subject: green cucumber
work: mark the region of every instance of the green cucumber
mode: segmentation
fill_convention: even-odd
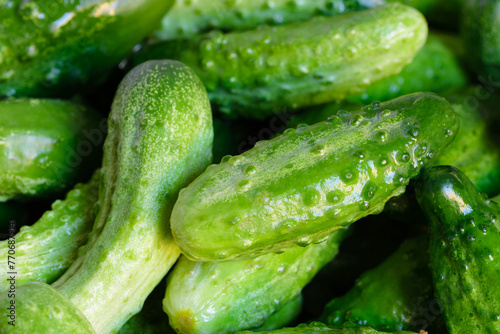
[[[189,68],[178,62],[165,60],[147,62],[129,72],[122,81],[116,93],[109,119],[109,129],[104,148],[104,155],[99,188],[98,213],[88,242],[81,250],[78,258],[68,270],[52,286],[69,300],[75,309],[79,309],[97,333],[109,333],[118,331],[131,316],[140,311],[145,299],[165,275],[178,258],[180,252],[172,237],[167,223],[179,190],[205,169],[211,161],[213,136],[212,117],[208,97],[202,83]],[[31,333],[47,329],[35,327],[39,314],[33,312],[30,316],[34,324]]]
[[[500,241],[500,205],[487,199],[486,195],[480,193],[461,171],[451,166],[431,167],[423,173],[417,183],[416,194],[420,206],[429,220],[431,233],[430,254],[430,265],[433,276],[436,297],[442,310],[450,334],[461,333],[498,333],[500,329],[500,292],[496,284],[498,280],[500,251],[498,245]]]
[[[164,310],[168,314],[172,328],[179,333],[234,333],[235,331],[256,328],[260,326],[271,316],[299,295],[304,286],[312,279],[318,270],[331,260],[337,254],[339,245],[346,234],[347,230],[340,230],[331,236],[328,241],[306,247],[293,247],[280,254],[271,253],[253,259],[221,262],[194,262],[182,257],[169,277],[164,302]]]
[[[61,276],[68,267],[76,260],[78,248],[87,242],[88,235],[92,229],[94,218],[93,207],[97,200],[99,178],[96,172],[92,179],[86,184],[79,184],[69,192],[64,200],[57,200],[52,205],[52,210],[48,211],[32,226],[23,226],[17,234],[8,240],[0,241],[0,260],[7,265],[10,246],[14,245],[13,252],[17,269],[16,280],[16,286],[33,281],[51,283]],[[0,292],[8,289],[10,284],[7,280],[0,280]]]
[[[79,93],[82,87],[94,87],[98,82],[103,81],[112,68],[118,64],[132,49],[138,43],[156,27],[173,3],[173,0],[118,0],[111,2],[107,0],[79,1],[54,0],[50,1],[34,1],[14,0],[0,2],[0,99],[5,96],[60,97]]]
[[[0,102],[0,202],[15,198],[24,199],[36,196],[40,197],[53,196],[75,183],[89,178],[93,170],[99,167],[100,163],[101,148],[106,130],[105,123],[97,113],[82,106],[67,101],[46,99],[9,99]]]
[[[370,326],[384,331],[407,330],[417,330],[426,329],[431,321],[438,319],[436,314],[433,319],[426,319],[426,308],[432,307],[433,295],[432,278],[427,266],[429,261],[428,250],[428,235],[423,235],[406,241],[388,258],[381,264],[375,268],[366,272],[356,281],[356,285],[346,294],[331,301],[326,307],[320,321],[332,326],[346,326],[350,327],[363,326]]]
[[[487,101],[482,101],[477,105],[471,105],[471,101],[470,97],[476,97],[477,88],[470,87],[445,96],[460,119],[461,126],[453,143],[435,160],[434,165],[451,165],[462,171],[480,192],[484,192],[491,196],[496,195],[500,193],[500,148],[498,145],[498,138],[495,137],[497,129],[493,124],[499,120],[497,113],[499,99],[495,97]]]
[[[289,107],[295,109],[340,100],[359,91],[371,83],[398,72],[411,61],[425,41],[428,29],[424,17],[413,8],[398,4],[391,4],[359,12],[346,14],[331,18],[317,17],[309,21],[274,27],[265,27],[245,32],[224,33],[216,32],[201,36],[194,40],[176,40],[152,45],[136,56],[135,63],[145,59],[176,59],[190,66],[200,77],[207,88],[211,102],[228,116],[262,119],[273,115],[273,111]]]
[[[443,36],[431,33],[428,37],[427,42],[417,54],[412,62],[408,65],[398,74],[387,77],[365,88],[360,94],[349,97],[349,99],[366,104],[375,101],[385,101],[406,94],[422,91],[440,92],[451,88],[464,87],[467,81],[465,72],[462,68],[456,55],[454,50],[450,48],[444,40],[452,38],[454,36]],[[460,44],[457,37],[455,44]]]
[[[278,310],[268,318],[265,321],[261,326],[256,328],[252,329],[253,332],[259,332],[272,330],[284,327],[294,321],[298,317],[302,310],[303,298],[302,293],[299,296],[286,303],[282,308]]]
[[[152,34],[156,40],[166,40],[182,38],[190,38],[213,29],[217,29],[225,31],[239,31],[253,29],[262,24],[269,24],[274,25],[305,21],[316,15],[333,16],[348,12],[366,9],[374,0],[367,1],[353,0],[315,0],[301,1],[279,0],[270,1],[266,0],[213,0],[209,1],[203,0],[177,0],[173,7],[163,18],[161,27]]]
[[[357,112],[345,112],[332,117],[327,121],[310,126],[303,126],[285,131],[283,135],[267,141],[259,141],[254,148],[238,156],[227,157],[218,165],[213,165],[181,192],[172,213],[171,226],[175,238],[184,255],[193,260],[214,261],[254,257],[262,254],[284,250],[296,244],[301,245],[323,241],[333,232],[367,215],[381,212],[387,199],[402,193],[411,178],[417,176],[421,168],[429,164],[434,156],[442,152],[453,139],[458,129],[458,119],[447,101],[431,93],[417,93],[382,103],[372,104]]]
[[[316,334],[320,333],[337,334],[382,334],[388,332],[383,332],[376,330],[371,327],[348,328],[330,327],[322,323],[317,322],[313,322],[309,324],[302,324],[296,327],[290,328],[284,328],[276,330],[264,332],[260,332],[263,334],[269,333],[270,334]],[[415,332],[401,331],[394,331],[393,334],[411,334]],[[237,332],[234,334],[250,334],[250,331],[244,331],[242,332]]]
[[[498,89],[500,78],[500,0],[465,0],[463,12],[463,20],[461,30],[470,65],[480,77],[480,81],[487,84],[491,87]]]

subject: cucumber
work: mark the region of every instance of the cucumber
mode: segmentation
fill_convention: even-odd
[[[94,221],[93,207],[97,200],[99,178],[97,172],[87,184],[79,184],[69,192],[64,200],[57,200],[52,205],[52,210],[47,211],[33,226],[23,226],[17,234],[8,240],[0,241],[0,248],[2,252],[0,256],[2,263],[8,264],[9,246],[14,245],[16,269],[17,267],[16,284],[19,285],[33,281],[51,283],[61,276],[77,257],[78,248],[86,243]],[[0,280],[0,292],[8,289],[10,284],[7,280]]]
[[[7,96],[56,97],[68,96],[80,92],[82,88],[90,88],[104,80],[106,76],[132,49],[138,43],[156,27],[173,3],[173,0],[116,0],[111,3],[107,0],[79,1],[56,0],[50,1],[34,1],[15,0],[0,2],[0,98]]]
[[[303,298],[302,293],[299,296],[286,303],[282,308],[278,310],[268,318],[265,321],[261,326],[256,328],[251,331],[255,332],[259,332],[272,330],[284,327],[294,321],[298,317],[302,310]]]
[[[67,101],[47,99],[9,99],[0,102],[0,202],[12,199],[25,199],[33,197],[41,197],[54,196],[76,182],[90,178],[92,171],[98,168],[100,164],[101,147],[106,128],[101,116],[95,112],[84,107]]]
[[[441,319],[435,313],[433,319],[426,319],[423,311],[432,306],[433,298],[433,291],[432,278],[427,266],[429,261],[428,250],[428,235],[423,235],[406,241],[388,258],[381,264],[375,268],[366,272],[356,281],[356,285],[346,294],[329,302],[325,309],[320,321],[332,326],[343,326],[354,327],[367,325],[384,331],[407,330],[418,330],[426,329],[432,320]]]
[[[500,206],[478,191],[462,172],[451,166],[440,166],[427,169],[419,179],[416,188],[416,195],[420,206],[430,222],[431,239],[429,252],[431,257],[430,263],[436,292],[436,297],[442,310],[450,334],[461,333],[498,333],[500,329],[500,295],[496,284],[500,268],[497,260],[500,256],[498,245],[500,241],[500,229],[499,222]]]
[[[375,101],[386,101],[406,94],[423,91],[441,92],[453,88],[457,88],[465,86],[467,79],[466,73],[462,68],[455,51],[448,46],[446,39],[455,39],[454,44],[460,44],[459,39],[451,35],[442,35],[431,33],[428,37],[427,42],[417,54],[412,62],[402,69],[400,73],[383,79],[374,83],[363,90],[362,93],[350,97],[348,99],[366,104]]]
[[[500,36],[498,32],[500,31],[500,0],[494,0],[484,1],[482,0],[465,0],[463,12],[463,20],[461,30],[470,65],[480,77],[480,81],[491,87],[498,88],[500,79]]]
[[[266,253],[284,250],[294,245],[304,245],[325,240],[329,234],[367,215],[381,212],[387,199],[402,193],[411,178],[417,176],[421,168],[429,164],[434,156],[439,155],[453,139],[458,129],[458,120],[447,101],[431,93],[416,93],[386,102],[369,105],[360,111],[341,113],[325,122],[288,130],[282,135],[271,140],[258,142],[254,148],[238,156],[226,157],[219,165],[213,165],[181,192],[172,213],[171,227],[178,246],[189,259],[200,261],[217,261],[258,256]]]
[[[211,162],[213,134],[211,109],[206,91],[201,82],[191,70],[179,62],[165,60],[147,62],[129,72],[120,84],[115,97],[109,119],[109,130],[104,147],[104,155],[101,173],[97,216],[88,242],[81,250],[78,258],[68,270],[52,286],[70,301],[74,309],[79,310],[97,333],[109,333],[118,331],[129,318],[140,310],[147,296],[166,274],[177,259],[180,253],[171,235],[167,222],[179,190],[185,186]],[[33,323],[31,332],[48,330],[35,325],[40,314],[34,313],[29,316]],[[58,323],[57,316],[52,322]]]
[[[298,296],[303,288],[314,276],[318,270],[331,260],[337,254],[340,242],[346,235],[347,230],[340,230],[331,236],[326,242],[306,247],[293,247],[280,254],[270,253],[254,259],[222,262],[193,262],[182,256],[169,277],[164,302],[164,310],[169,316],[171,326],[178,333],[233,333],[239,330],[258,328],[272,315]]]
[[[263,334],[269,333],[270,334],[315,334],[319,333],[338,334],[382,334],[388,332],[383,332],[379,331],[367,326],[358,328],[347,328],[329,327],[321,323],[317,322],[313,322],[309,324],[302,324],[296,327],[292,328],[284,328],[276,330],[264,332],[260,332]],[[410,334],[415,332],[401,331],[395,331],[390,333],[399,334]],[[236,334],[249,334],[252,332],[246,331],[241,332],[237,332]],[[425,334],[425,332],[421,332],[421,334]]]
[[[176,59],[190,66],[200,77],[207,88],[211,102],[218,107],[226,116],[262,119],[273,115],[273,111],[289,107],[295,109],[343,99],[359,91],[371,83],[398,72],[411,61],[425,41],[428,29],[424,17],[415,9],[399,4],[391,4],[355,13],[351,13],[331,18],[317,17],[309,21],[274,27],[265,27],[245,32],[236,32],[225,34],[216,31],[193,40],[178,40],[155,44],[136,56],[134,60],[137,64],[145,59]]]
[[[209,1],[199,0],[178,0],[167,14],[163,17],[161,27],[152,34],[156,40],[168,40],[182,38],[190,38],[213,29],[217,29],[225,31],[240,31],[253,29],[262,24],[269,24],[274,25],[305,21],[316,15],[332,16],[368,8],[371,3],[378,1],[342,0],[316,0],[300,1],[278,0],[271,1],[267,0],[213,0]]]

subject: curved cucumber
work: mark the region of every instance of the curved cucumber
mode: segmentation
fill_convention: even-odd
[[[186,185],[210,163],[213,137],[212,118],[209,102],[203,85],[190,69],[176,61],[153,61],[142,64],[127,74],[118,88],[109,119],[109,133],[105,143],[98,204],[99,210],[89,241],[82,250],[80,256],[59,280],[52,284],[79,309],[91,323],[97,333],[115,332],[134,314],[138,312],[147,296],[165,275],[176,260],[180,252],[173,239],[167,223],[175,200],[180,189]]]
[[[276,0],[272,1],[266,0],[240,0],[236,1],[218,0],[207,1],[203,0],[178,0],[163,19],[161,27],[153,33],[156,40],[166,40],[182,38],[190,38],[213,29],[217,29],[225,31],[237,31],[253,29],[262,24],[268,24],[275,25],[308,20],[316,15],[332,16],[368,8],[369,4],[377,1],[349,0],[312,0],[304,1]]]
[[[111,2],[107,0],[77,1],[56,0],[50,1],[32,1],[14,0],[0,2],[0,98],[7,96],[25,96],[40,97],[70,95],[80,92],[82,87],[96,86],[96,82],[102,81],[110,70],[120,62],[132,49],[138,43],[155,28],[172,4],[172,0],[118,0]]]
[[[254,148],[238,156],[228,157],[218,165],[213,165],[181,192],[173,210],[171,218],[172,231],[181,250],[189,259],[207,261],[254,257],[265,253],[283,250],[296,244],[303,245],[324,240],[334,231],[370,214],[379,213],[388,199],[402,193],[410,180],[451,142],[459,126],[457,118],[447,101],[431,93],[419,93],[401,97],[381,104],[370,105],[358,112],[346,113],[331,117],[328,121],[285,131],[283,135],[267,141],[258,142]]]
[[[292,328],[284,328],[276,330],[271,331],[261,332],[263,334],[269,333],[270,334],[316,334],[320,333],[337,334],[382,334],[388,332],[383,332],[376,330],[371,327],[347,328],[329,327],[321,323],[317,322],[313,322],[309,324],[302,324],[296,327]],[[411,334],[415,332],[399,331],[394,331],[393,334]],[[235,334],[249,334],[252,332],[246,331],[242,332],[238,332]]]
[[[490,0],[486,1],[480,0],[465,0],[463,12],[462,33],[470,66],[480,75],[483,82],[485,81],[491,86],[498,87],[500,79],[500,0]]]
[[[426,44],[420,50],[410,64],[403,68],[399,74],[393,75],[376,82],[364,89],[360,94],[349,97],[349,99],[366,104],[375,101],[386,101],[406,94],[423,91],[439,92],[447,89],[461,87],[465,86],[467,81],[465,72],[462,68],[456,55],[454,50],[450,49],[444,39],[454,38],[451,36],[443,36],[431,33],[428,37]],[[458,37],[456,43],[459,44]]]
[[[176,59],[192,67],[202,80],[207,88],[211,102],[219,107],[227,116],[263,119],[273,115],[273,109],[306,107],[342,99],[383,78],[397,73],[410,62],[425,41],[427,34],[427,25],[423,16],[413,8],[398,4],[392,4],[332,18],[320,17],[304,22],[274,27],[264,27],[250,31],[224,34],[217,32],[192,40],[182,40],[160,43],[145,49],[142,55],[137,55],[136,62],[146,59]]]
[[[33,281],[51,283],[61,276],[68,267],[76,260],[78,248],[87,242],[88,235],[92,229],[94,218],[93,207],[97,200],[99,178],[96,172],[92,179],[86,184],[80,184],[68,193],[65,199],[55,201],[52,205],[52,210],[48,211],[32,226],[23,226],[13,239],[1,241],[0,246],[1,253],[0,260],[4,263],[8,262],[9,246],[13,244],[15,252],[15,261],[17,270],[16,279],[16,286]],[[8,281],[0,280],[0,291],[7,290],[10,285]]]
[[[449,333],[498,333],[500,329],[500,293],[496,284],[498,280],[500,251],[498,247],[500,240],[500,228],[499,224],[500,206],[496,203],[488,200],[486,196],[480,193],[462,172],[453,167],[442,166],[431,168],[424,172],[416,186],[417,199],[431,225],[430,262],[437,298],[443,312]]]
[[[312,279],[318,270],[331,260],[337,254],[339,245],[346,233],[344,229],[333,234],[326,242],[306,247],[293,247],[280,254],[271,253],[253,259],[221,262],[193,262],[182,256],[169,278],[164,303],[164,310],[169,315],[171,326],[179,333],[232,333],[236,331],[259,327],[271,316],[299,295],[304,286]]]
[[[102,142],[104,139],[105,125],[98,114],[81,106],[67,101],[46,99],[12,99],[0,101],[0,201],[5,201],[9,199],[52,195],[63,190],[74,182],[90,178],[92,171],[99,167]],[[95,137],[94,133],[98,133],[99,139]]]
[[[407,330],[418,330],[425,329],[429,324],[430,319],[426,319],[422,311],[431,306],[433,295],[432,278],[427,266],[429,261],[428,250],[428,236],[424,235],[405,241],[393,254],[377,267],[364,273],[357,281],[355,286],[346,294],[329,302],[320,320],[326,324],[334,326],[344,326],[353,327],[367,325],[384,331]]]

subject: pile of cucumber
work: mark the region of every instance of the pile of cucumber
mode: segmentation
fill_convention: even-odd
[[[352,334],[403,333],[435,334],[500,333],[500,221],[500,70],[500,0],[53,0],[0,0],[0,333],[156,334],[311,333]]]

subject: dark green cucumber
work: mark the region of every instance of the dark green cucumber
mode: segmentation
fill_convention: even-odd
[[[92,179],[86,184],[80,184],[68,193],[65,199],[55,201],[52,205],[52,210],[48,211],[32,226],[25,226],[11,239],[0,241],[0,248],[1,252],[0,259],[3,263],[8,263],[9,246],[14,245],[15,260],[17,272],[16,277],[16,284],[19,285],[33,281],[51,283],[61,276],[70,265],[76,260],[78,248],[86,243],[94,221],[93,207],[97,200],[98,186],[99,182],[98,173],[95,173]],[[10,285],[8,281],[0,280],[0,291],[7,290]]]
[[[267,141],[261,141],[252,149],[238,156],[227,157],[218,165],[213,165],[181,192],[172,213],[171,220],[172,231],[181,250],[188,258],[199,261],[249,258],[286,249],[296,244],[304,245],[325,240],[332,232],[370,214],[379,213],[388,199],[403,193],[410,178],[417,176],[421,168],[429,164],[434,156],[442,152],[453,139],[459,125],[458,120],[447,101],[431,93],[419,93],[401,97],[387,102],[370,105],[358,112],[345,112],[312,126],[303,126],[285,131],[283,135]]]
[[[363,326],[370,326],[384,331],[407,330],[419,330],[427,328],[431,319],[426,319],[428,309],[432,306],[433,296],[432,278],[427,266],[429,261],[428,250],[428,235],[423,235],[404,242],[393,254],[377,267],[364,273],[357,281],[355,286],[346,294],[331,301],[326,307],[320,321],[332,326],[346,326],[350,327]],[[435,314],[433,320],[436,320],[439,314]]]
[[[79,93],[82,87],[92,87],[104,79],[109,71],[115,66],[149,33],[153,30],[174,2],[170,0],[117,0],[112,2],[105,0],[85,1],[81,0],[73,1],[60,0],[46,1],[32,1],[14,0],[0,2],[0,98],[7,96],[58,97]]]
[[[500,102],[499,98],[491,98],[487,101],[482,101],[476,105],[472,105],[470,97],[476,97],[477,87],[470,87],[445,96],[460,119],[461,126],[453,143],[435,160],[434,165],[451,165],[461,170],[476,187],[480,192],[484,192],[491,196],[496,195],[500,193],[500,148],[498,144],[497,129],[494,124],[498,121],[497,109]]]
[[[306,1],[284,0],[240,0],[236,1],[232,0],[178,0],[163,19],[161,27],[153,33],[156,40],[166,40],[182,38],[190,38],[213,29],[217,29],[225,31],[239,31],[253,29],[262,24],[269,24],[274,25],[305,21],[316,15],[332,16],[368,8],[375,1],[345,0],[310,0]]]
[[[11,99],[0,102],[0,201],[4,201],[14,198],[27,198],[35,196],[51,196],[60,192],[77,181],[88,179],[93,171],[100,166],[101,147],[104,140],[106,125],[98,114],[80,105],[61,100],[41,99]]]
[[[345,236],[348,230],[340,230],[331,236],[328,241],[306,247],[293,247],[280,254],[271,253],[253,259],[221,262],[193,262],[182,256],[169,278],[164,303],[164,310],[169,315],[171,326],[179,333],[214,333],[221,334],[259,327],[270,317],[299,295],[304,287],[325,264],[332,260],[337,253],[340,242]]]
[[[145,49],[134,61],[139,62],[143,59],[176,59],[190,66],[200,77],[207,88],[211,102],[219,107],[222,112],[231,117],[238,116],[261,119],[273,115],[273,109],[308,107],[342,99],[359,91],[371,83],[398,72],[411,61],[425,41],[427,34],[427,24],[422,15],[413,8],[398,4],[391,4],[359,12],[346,14],[331,18],[317,17],[309,21],[274,27],[265,27],[245,32],[224,33],[216,32],[202,36],[194,40],[179,40],[160,43]]]
[[[398,74],[383,79],[374,83],[363,90],[360,94],[349,97],[349,99],[367,104],[373,101],[385,101],[403,95],[416,92],[425,91],[440,92],[451,88],[464,87],[467,81],[465,71],[463,70],[454,50],[450,49],[447,44],[443,39],[450,39],[454,36],[442,36],[438,34],[430,34],[426,43],[417,54],[412,62],[408,65]],[[458,38],[456,38],[457,44],[459,44]]]
[[[500,84],[500,0],[465,0],[463,12],[463,20],[461,29],[470,65],[480,77],[480,81],[487,83],[490,87],[497,88]]]
[[[330,327],[318,322],[313,322],[309,324],[302,324],[296,327],[290,328],[284,328],[276,330],[264,332],[260,332],[263,334],[269,333],[270,334],[316,334],[320,333],[337,334],[382,334],[388,332],[383,332],[376,330],[371,327],[348,328]],[[394,331],[393,334],[411,334],[415,332],[401,331]],[[238,332],[235,334],[249,334],[252,332],[246,331],[242,332]]]
[[[488,200],[484,194],[480,193],[461,171],[451,166],[441,166],[431,168],[424,172],[418,181],[416,188],[416,193],[419,204],[429,220],[431,233],[430,253],[431,257],[430,264],[433,276],[436,297],[443,312],[449,333],[498,333],[500,329],[500,291],[497,284],[500,270],[499,262],[500,256],[500,227],[499,223],[500,207],[497,203]]]

